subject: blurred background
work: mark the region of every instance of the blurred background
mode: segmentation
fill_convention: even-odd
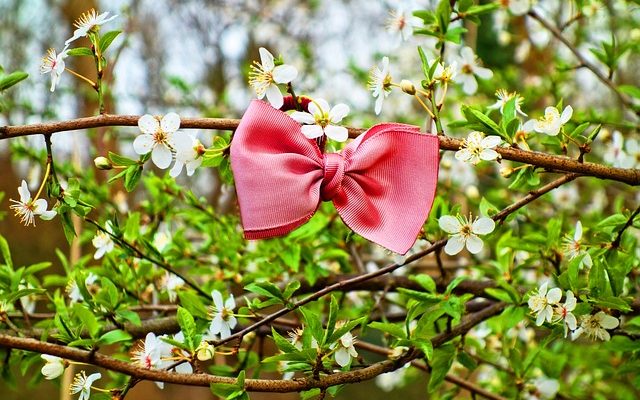
[[[0,0],[0,63],[7,72],[19,69],[29,73],[29,79],[3,95],[0,125],[15,125],[88,116],[98,113],[94,92],[66,73],[54,93],[49,92],[50,77],[39,74],[40,59],[51,46],[59,52],[73,31],[72,22],[90,8],[120,16],[101,29],[124,31],[111,46],[106,81],[108,114],[164,114],[173,110],[184,116],[239,118],[254,94],[246,82],[250,62],[259,59],[258,47],[265,47],[299,70],[295,91],[327,99],[330,103],[345,102],[353,109],[346,124],[365,127],[384,120],[425,124],[410,96],[393,95],[388,98],[381,116],[373,116],[373,99],[365,87],[369,69],[387,54],[391,59],[393,76],[421,81],[417,44],[435,55],[434,43],[428,36],[414,36],[398,29],[399,17],[409,26],[414,23],[410,10],[433,8],[435,1],[308,0],[218,1],[190,0]],[[505,9],[482,19],[481,29],[471,23],[464,43],[474,49],[487,67],[503,71],[500,76],[512,90],[535,90],[555,54],[566,50],[551,44],[551,36],[533,22],[518,17],[509,24]],[[56,247],[76,258],[83,252],[82,246],[69,247],[58,223],[38,222],[39,236],[34,236],[32,228],[24,228],[15,217],[0,220],[0,233],[9,239],[16,265],[25,265],[44,260],[54,260]],[[80,169],[93,170],[92,159],[111,150],[133,156],[131,141],[138,131],[133,127],[58,134],[53,136],[55,155],[73,161]],[[606,108],[613,101],[606,88],[587,70],[579,69],[566,80],[552,80],[553,88],[539,88],[569,99],[574,107]],[[0,141],[0,193],[0,217],[9,211],[8,197],[15,197],[21,179],[26,179],[33,191],[40,182],[42,171],[33,162],[11,162],[12,142]],[[595,9],[587,30],[579,25],[569,32],[586,48],[607,36],[624,10],[618,7],[625,2],[607,2]],[[192,189],[223,211],[234,209],[234,198],[212,169],[201,169],[193,178]],[[135,388],[127,399],[211,398],[209,389],[168,386],[162,391],[146,381]],[[69,397],[54,384],[41,384],[35,389],[0,382],[2,400],[23,399],[36,396],[48,399]],[[388,398],[390,375],[376,381],[351,386],[338,397],[371,400]],[[444,166],[445,179],[458,179],[468,188],[478,184],[475,173],[467,164]],[[568,1],[540,1],[542,11],[556,21],[564,21],[573,14]],[[618,81],[638,84],[638,56],[625,57]],[[494,101],[495,85],[483,82],[475,97],[457,96],[468,104]],[[68,67],[88,76],[95,74],[93,60],[87,57],[68,57]],[[425,398],[424,382],[392,393],[394,397]],[[22,148],[43,149],[44,142],[41,136],[20,139]],[[256,395],[252,399],[297,398],[297,395]],[[122,209],[135,208],[136,197],[123,198]],[[542,108],[548,99],[537,95],[537,103],[527,105],[529,109]],[[448,109],[450,121],[460,114],[455,104]],[[200,132],[200,139],[206,144],[212,142],[210,133]],[[427,376],[411,371],[417,383]],[[42,379],[34,366],[33,379]],[[88,45],[85,37],[75,45]],[[96,175],[96,179],[104,181],[106,175]]]

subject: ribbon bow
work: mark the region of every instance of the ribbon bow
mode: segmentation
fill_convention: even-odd
[[[419,133],[419,127],[396,123],[387,123],[375,125],[351,142],[339,153],[322,153],[315,141],[307,139],[300,131],[300,124],[284,113],[259,100],[254,100],[245,113],[235,133],[231,146],[231,166],[234,175],[242,222],[246,239],[260,239],[284,235],[305,223],[313,216],[321,201],[333,201],[337,211],[347,226],[365,238],[398,253],[405,254],[413,244],[432,207],[437,181],[439,161],[439,141],[435,135]]]

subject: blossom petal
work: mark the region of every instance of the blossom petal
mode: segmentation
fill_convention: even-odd
[[[462,148],[464,149],[458,150],[455,154],[455,158],[460,161],[466,162],[470,160],[473,156],[472,152],[468,149],[466,148]]]
[[[376,99],[374,111],[375,111],[376,115],[379,115],[382,109],[382,107],[385,97],[383,94],[380,94]]]
[[[35,215],[39,215],[47,210],[48,204],[46,200],[44,199],[37,199],[33,204],[33,211]]]
[[[267,99],[272,106],[276,109],[280,109],[284,103],[283,95],[277,85],[271,83],[266,89],[266,95]]]
[[[101,374],[99,373],[95,373],[88,376],[85,382],[85,387],[89,387],[92,386],[93,382],[94,382],[99,379],[101,379]]]
[[[134,150],[137,154],[142,155],[149,153],[153,149],[155,142],[150,134],[143,134],[136,137],[133,143]]]
[[[478,88],[478,85],[476,80],[474,76],[466,74],[461,76],[460,80],[463,85],[463,92],[468,95],[470,95],[475,94]]]
[[[461,49],[460,53],[461,57],[465,63],[465,64],[474,65],[475,63],[475,58],[476,58],[475,54],[471,48],[467,46],[466,46]]]
[[[569,105],[567,106],[566,106],[562,113],[560,117],[560,122],[563,124],[567,123],[571,118],[573,113],[573,110],[571,106]]]
[[[475,67],[473,71],[475,75],[476,75],[482,79],[490,79],[493,77],[493,73],[490,69],[482,67]]]
[[[315,100],[315,104],[316,102],[318,107],[319,105],[319,111],[320,109],[322,113],[328,113],[331,109],[328,102],[324,99],[320,98]],[[313,112],[314,116],[316,113],[317,112]],[[311,111],[311,108],[308,109]],[[313,104],[313,102],[309,105]]]
[[[45,221],[52,220],[57,214],[58,213],[54,210],[47,210],[49,211],[44,211],[39,214],[39,217],[43,220],[47,220]]]
[[[340,142],[345,142],[348,138],[348,130],[344,127],[332,125],[329,125],[325,127],[324,131],[327,137],[331,139]]]
[[[338,365],[342,367],[344,367],[350,363],[351,357],[349,353],[345,348],[341,347],[336,351],[335,355],[335,359]]]
[[[581,221],[577,221],[575,229],[574,238],[574,240],[575,242],[579,242],[581,240],[583,232],[582,227]]]
[[[531,132],[535,130],[536,122],[536,120],[532,119],[530,120],[529,120],[522,126],[522,130],[526,132]]]
[[[27,182],[24,180],[22,180],[21,185],[22,186],[18,187],[18,192],[20,196],[20,202],[24,204],[28,203],[31,199],[31,195],[28,186]]]
[[[266,72],[269,72],[273,70],[275,65],[274,62],[274,58],[272,54],[266,49],[264,47],[260,47],[259,50],[260,55],[261,59],[261,64],[263,68]]]
[[[170,176],[174,178],[178,177],[182,171],[183,167],[185,164],[182,162],[178,160],[177,159],[170,171]]]
[[[336,105],[330,110],[329,115],[329,120],[334,123],[338,123],[339,122],[348,114],[350,110],[348,106],[345,104],[341,103]]]
[[[306,137],[310,139],[314,139],[322,136],[324,133],[323,128],[318,125],[305,125],[301,127],[301,131],[305,136]]]
[[[290,117],[299,123],[304,124],[314,124],[315,122],[314,116],[309,113],[296,111],[291,114],[290,113]]]
[[[473,254],[477,254],[478,253],[482,250],[483,246],[483,241],[477,236],[472,234],[467,238],[466,243],[466,247],[469,252]]]
[[[286,65],[280,65],[274,68],[272,73],[273,79],[276,83],[288,83],[292,81],[297,77],[298,73],[297,69],[294,66]]]
[[[165,169],[169,167],[173,158],[171,151],[166,145],[159,145],[154,147],[151,158],[153,162],[157,167],[161,169]]]
[[[224,307],[224,303],[222,295],[218,290],[213,290],[211,293],[215,308],[219,311],[223,309]]]
[[[138,127],[143,133],[152,134],[156,132],[160,126],[159,122],[156,118],[149,114],[146,114],[138,119]]]
[[[441,229],[448,233],[452,234],[459,233],[462,227],[461,223],[458,219],[450,215],[446,215],[439,218],[438,222]]]
[[[480,159],[488,161],[492,160],[496,160],[499,156],[499,155],[495,150],[486,148],[482,150],[479,155]]]
[[[165,115],[161,120],[160,125],[162,129],[165,133],[171,133],[175,132],[179,129],[181,121],[179,116],[176,112],[172,112]]]
[[[560,300],[562,296],[562,292],[561,289],[556,287],[549,290],[546,296],[548,304],[557,304]]]
[[[492,148],[497,146],[501,144],[502,140],[503,139],[499,136],[495,135],[491,135],[482,139],[481,144],[482,147],[487,148]]]
[[[225,308],[231,310],[235,309],[236,305],[235,300],[233,295],[231,294],[227,299],[224,304],[225,304]]]
[[[449,255],[455,255],[459,253],[463,249],[465,245],[465,239],[460,235],[454,235],[448,240],[446,245],[444,249],[445,253]]]
[[[605,329],[613,329],[619,326],[619,320],[616,318],[601,311],[596,314],[596,316],[601,326]]]
[[[483,234],[481,235],[492,233],[495,228],[495,223],[492,218],[485,217],[481,217],[472,224],[472,232],[476,234]]]

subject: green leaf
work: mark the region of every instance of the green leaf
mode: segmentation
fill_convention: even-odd
[[[501,136],[504,140],[510,140],[507,136],[497,124],[490,118],[478,110],[465,105],[460,108],[470,124],[476,123],[480,125],[476,128],[488,134],[493,134]]]
[[[337,319],[338,311],[338,303],[336,297],[332,294],[330,302],[330,306],[328,318],[327,325],[323,339],[321,343],[324,345],[331,343],[329,340],[331,338],[335,328]]]
[[[309,328],[312,335],[318,343],[321,343],[323,338],[323,331],[322,324],[317,314],[309,309],[304,307],[300,307],[299,310],[302,314],[305,325]]]
[[[24,80],[29,76],[26,72],[20,71],[15,71],[0,78],[0,92],[5,90],[15,85]]]
[[[95,55],[94,54],[90,48],[84,47],[77,47],[79,48],[74,48],[67,51],[67,55],[72,56],[87,56],[92,57]]]
[[[421,60],[422,70],[425,77],[428,81],[431,81],[432,77],[430,73],[430,69],[428,60],[424,51],[422,47],[418,46],[418,52]]]
[[[408,338],[403,323],[402,325],[395,323],[388,323],[375,321],[368,324],[369,327],[389,334],[394,337],[404,339]]]
[[[124,342],[132,340],[132,336],[127,332],[118,329],[107,332],[101,336],[99,340],[101,344],[107,345],[116,344],[114,343]]]
[[[365,316],[346,323],[341,326],[337,327],[337,328],[332,334],[329,339],[329,343],[332,343],[340,339],[344,335],[348,332],[352,331],[356,326],[362,324],[369,317]]]
[[[293,280],[287,284],[283,292],[283,296],[286,300],[290,299],[297,290],[301,287],[301,283],[297,280]]]
[[[436,284],[432,277],[426,274],[418,274],[418,275],[410,277],[410,279],[415,281],[423,288],[427,291],[431,293],[436,293]]]
[[[443,382],[456,356],[456,347],[452,344],[446,344],[436,349],[435,348],[431,364],[432,369],[428,387],[428,391],[431,393],[435,391]]]
[[[621,85],[617,87],[620,91],[632,97],[636,98],[640,98],[640,87],[635,86],[631,85]]]
[[[499,8],[499,4],[496,2],[492,2],[492,3],[480,5],[475,5],[471,6],[468,10],[465,11],[465,16],[474,16],[483,14],[488,13]]]
[[[245,286],[245,290],[261,295],[265,296],[269,298],[276,298],[280,300],[284,301],[284,298],[278,287],[270,282],[265,281],[263,282],[257,282],[251,283]]]
[[[183,333],[184,337],[184,342],[187,347],[193,352],[199,344],[196,341],[197,330],[194,318],[186,309],[182,307],[178,307],[177,314],[177,320],[180,327]]]
[[[112,43],[113,41],[122,31],[116,30],[112,31],[110,31],[104,34],[100,39],[99,46],[102,53],[104,54],[104,53]]]
[[[465,276],[459,276],[455,278],[447,285],[445,292],[445,295],[450,295],[455,288],[463,281],[469,278]]]
[[[281,335],[272,327],[272,336],[279,350],[285,353],[296,353],[299,351],[291,342]]]
[[[87,329],[89,335],[93,338],[95,338],[101,329],[95,314],[84,305],[76,303],[73,308],[73,313],[79,318]]]
[[[135,166],[131,166],[126,169],[124,184],[125,185],[125,189],[129,192],[133,191],[137,185],[142,175],[142,166],[136,165]]]
[[[114,165],[119,166],[126,166],[137,165],[138,161],[117,154],[110,151],[108,152],[109,159]]]
[[[13,263],[8,243],[5,238],[1,235],[0,236],[0,255],[1,253],[5,264],[9,269],[13,270]]]

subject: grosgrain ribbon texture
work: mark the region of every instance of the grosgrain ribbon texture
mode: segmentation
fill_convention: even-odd
[[[439,140],[435,135],[420,133],[418,127],[399,123],[384,123],[375,125],[352,141],[339,153],[322,153],[314,140],[307,139],[301,132],[300,125],[287,114],[260,100],[253,100],[243,117],[234,135],[231,146],[231,165],[235,180],[242,224],[247,239],[261,239],[285,235],[308,221],[316,211],[321,201],[332,201],[341,218],[350,229],[367,239],[400,254],[404,254],[411,248],[428,216],[435,196],[439,165]]]

